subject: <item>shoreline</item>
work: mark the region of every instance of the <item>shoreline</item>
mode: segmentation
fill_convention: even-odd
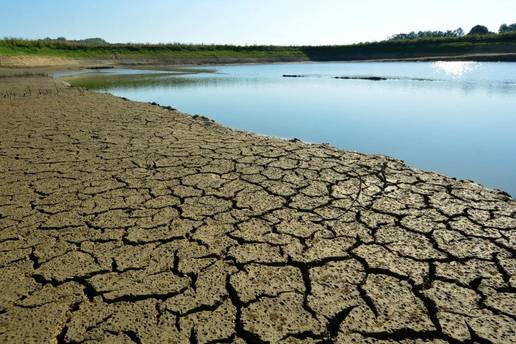
[[[0,67],[0,77],[16,79],[30,77],[47,77],[60,84],[62,87],[83,89],[88,92],[104,94],[130,102],[146,104],[157,106],[165,110],[174,111],[189,117],[200,118],[203,120],[211,122],[219,126],[229,129],[229,130],[262,137],[291,142],[298,142],[306,144],[327,147],[337,150],[346,151],[354,153],[395,160],[405,165],[409,168],[423,172],[427,172],[435,174],[461,182],[470,182],[484,188],[516,200],[516,195],[512,195],[506,191],[500,188],[492,186],[488,186],[471,179],[462,179],[447,174],[443,172],[427,170],[416,166],[406,165],[405,161],[401,159],[379,153],[364,153],[334,146],[328,143],[307,142],[294,137],[290,138],[260,134],[234,127],[225,126],[216,122],[215,120],[206,115],[192,114],[187,113],[167,105],[163,105],[155,101],[145,102],[130,99],[112,94],[108,92],[100,92],[94,89],[89,89],[86,87],[72,85],[67,79],[74,78],[81,78],[81,75],[63,75],[55,78],[51,74],[60,71],[65,71],[59,67],[55,69],[43,68],[41,73],[24,75],[26,71],[22,69],[22,75],[10,75],[2,76],[2,70]],[[333,61],[304,61],[300,62],[287,62],[292,64],[303,63],[332,63]],[[168,68],[185,68],[194,67],[197,65],[173,65]],[[399,62],[397,61],[347,61],[350,62],[362,63],[375,62]],[[153,65],[150,70],[158,70],[165,66]],[[89,69],[81,67],[67,70],[74,71],[79,71]],[[121,66],[107,67],[108,68],[124,68],[133,69],[129,66]],[[205,66],[217,66],[214,63]],[[96,67],[95,69],[103,69],[106,67]],[[248,64],[262,64],[261,62]],[[415,62],[428,62],[426,61],[412,61]]]
[[[418,57],[392,58],[372,58],[352,59],[326,60],[314,60],[307,57],[299,57],[249,58],[131,58],[109,59],[96,58],[92,59],[84,58],[69,58],[45,56],[31,56],[27,55],[13,56],[0,56],[0,69],[35,68],[48,68],[57,69],[70,68],[74,69],[89,68],[114,68],[119,67],[128,68],[185,67],[242,64],[283,63],[320,63],[343,62],[419,62],[452,61],[493,62],[516,62],[516,53],[478,53],[476,54],[440,55],[431,55]]]
[[[337,151],[341,151],[359,154],[382,159],[384,158],[398,162],[410,169],[425,173],[432,173],[441,177],[463,182],[472,183],[476,185],[507,197],[516,201],[516,198],[507,192],[499,188],[488,186],[474,180],[458,178],[439,171],[433,171],[406,164],[404,160],[391,156],[379,153],[364,153],[362,152],[338,147],[328,143],[320,143],[301,140],[296,137],[291,138],[271,135],[261,134],[246,130],[221,124],[206,115],[194,114],[187,113],[167,105],[163,105],[157,102],[144,102],[130,99],[107,92],[98,92],[101,93],[106,94],[125,101],[153,105],[169,111],[173,111],[189,117],[196,118],[209,122],[232,131],[273,140],[278,140],[288,142],[301,143],[301,144],[317,146]],[[74,87],[67,82],[59,79],[56,79],[65,85],[65,87]],[[97,93],[97,90],[86,90]]]
[[[67,81],[71,86],[78,87],[83,87],[90,90],[99,90],[116,96],[116,89],[114,93],[109,89],[120,87],[130,87],[147,86],[152,85],[153,74],[132,75],[96,75],[92,75],[84,75],[80,74],[64,76],[59,79],[62,81]],[[477,175],[476,178],[473,174],[463,173],[457,173],[453,176],[453,172],[445,166],[433,166],[425,165],[425,161],[419,161],[419,164],[409,157],[409,166],[423,170],[441,173],[448,176],[455,177],[459,177],[459,180],[464,180],[475,181],[485,187],[503,192],[510,195],[514,195],[514,190],[511,189],[513,183],[497,184],[498,178],[485,179],[483,175]],[[425,78],[389,76],[356,76],[351,74],[342,76],[324,76],[328,78],[339,79],[377,81],[389,80],[432,81],[444,82],[446,80],[435,77],[435,80],[431,77]],[[329,142],[328,140],[345,150],[348,149],[349,145],[339,145],[337,141],[326,138],[322,134],[318,139],[319,142]],[[389,153],[379,147],[375,151],[371,150],[368,154],[387,155]],[[284,74],[283,73],[282,77],[298,78],[312,75]],[[294,62],[292,64],[324,64],[328,62]],[[390,157],[401,160],[403,155],[399,151],[397,154],[393,152]],[[147,97],[146,101],[158,105],[153,97]],[[217,65],[212,68],[202,73],[216,72]],[[433,156],[433,159],[446,159],[445,155]],[[203,109],[205,110],[198,113],[209,113],[210,110]],[[279,138],[288,140],[288,137],[275,136]],[[473,170],[477,167],[471,164],[470,169]],[[243,125],[237,130],[246,130]],[[195,109],[190,108],[190,111],[197,113]],[[355,149],[360,150],[360,146],[355,146]],[[181,67],[177,67],[176,71],[180,71]],[[175,106],[174,103],[169,102],[169,105]],[[368,63],[369,61],[357,62],[360,63]],[[296,135],[294,131],[292,138]],[[225,114],[217,113],[220,116]],[[98,77],[98,83],[95,82]],[[123,95],[123,92],[117,93]],[[258,135],[267,135],[261,133]],[[199,67],[198,71],[202,71]]]
[[[166,107],[133,101],[106,94],[67,86],[46,76],[7,77],[0,80],[0,252],[0,286],[4,293],[0,303],[0,341],[12,343],[33,342],[133,341],[138,342],[312,342],[439,341],[448,342],[487,341],[499,343],[516,341],[514,308],[515,268],[516,199],[474,183],[412,168],[393,158],[352,152],[325,145],[266,137],[222,126],[205,117],[187,115]]]

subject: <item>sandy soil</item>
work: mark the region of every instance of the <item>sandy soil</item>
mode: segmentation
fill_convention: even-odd
[[[160,343],[301,343],[446,343],[515,343],[516,332],[516,202],[506,195],[475,184],[409,168],[400,161],[339,150],[326,146],[272,139],[224,128],[202,117],[192,117],[154,105],[127,101],[113,96],[64,87],[46,77],[0,78],[0,337],[1,343]]]
[[[224,57],[216,58],[212,57],[200,58],[170,58],[164,57],[152,58],[73,58],[43,56],[0,56],[0,68],[40,68],[59,67],[60,69],[67,68],[112,67],[129,67],[138,68],[151,66],[160,66],[211,65],[253,63],[309,62],[311,60],[307,57],[287,57],[283,58],[279,57],[261,58],[238,58]],[[417,57],[413,58],[400,58],[376,59],[365,56],[361,57],[363,61],[445,61],[516,61],[516,53],[480,53],[476,54],[452,55]]]
[[[137,58],[75,58],[35,56],[0,56],[0,67],[9,68],[39,68],[44,67],[77,68],[100,67],[113,67],[117,66],[121,67],[164,66],[207,65],[234,64],[245,63],[263,63],[286,62],[299,62],[308,61],[308,58],[302,57],[287,57],[247,58],[219,57],[181,58],[177,57]]]

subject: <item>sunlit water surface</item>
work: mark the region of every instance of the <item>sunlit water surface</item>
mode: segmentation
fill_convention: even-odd
[[[491,187],[499,188],[516,197],[516,63],[437,62],[433,63],[404,63],[310,63],[242,65],[211,67],[217,70],[216,74],[206,73],[164,79],[149,85],[129,85],[104,89],[110,93],[136,100],[170,105],[186,113],[205,115],[225,125],[262,134],[286,138],[297,138],[311,142],[326,142],[344,149],[391,156],[403,160],[408,164],[421,169],[436,171],[458,178],[474,180]],[[388,80],[334,79],[338,76],[351,77],[382,77]],[[296,78],[285,78],[285,74],[304,76]],[[108,72],[124,74],[124,69]]]

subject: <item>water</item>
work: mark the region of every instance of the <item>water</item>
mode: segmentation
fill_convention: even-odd
[[[516,63],[435,62],[401,63],[306,63],[218,66],[215,73],[206,73],[177,77],[166,77],[152,82],[106,88],[108,92],[135,100],[159,103],[172,106],[186,113],[205,115],[227,126],[284,138],[297,138],[311,142],[326,142],[344,149],[391,156],[403,160],[409,165],[422,169],[436,171],[462,179],[471,179],[490,187],[502,189],[515,197],[516,193]],[[351,77],[382,77],[388,80],[335,79],[336,76]],[[303,75],[297,78],[284,78],[284,74]]]

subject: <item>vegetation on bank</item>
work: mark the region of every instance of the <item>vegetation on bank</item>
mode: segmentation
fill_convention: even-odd
[[[108,43],[99,38],[71,41],[64,38],[53,39],[31,40],[8,38],[0,40],[0,56],[45,56],[79,58],[102,58],[113,59],[136,58],[176,58],[180,59],[213,58],[245,58],[268,59],[279,58],[296,60],[303,58],[316,61],[371,59],[411,58],[476,54],[487,54],[516,53],[516,30],[516,24],[508,25],[503,24],[498,34],[484,32],[483,27],[477,26],[465,36],[462,29],[450,31],[431,31],[396,35],[385,41],[361,43],[351,45],[315,46],[258,46],[210,45],[188,44],[135,44],[131,43],[117,44]]]
[[[465,32],[463,28],[459,28],[455,30],[439,31],[423,31],[397,34],[392,36],[389,40],[417,39],[424,38],[456,38],[465,36]],[[476,25],[470,29],[468,36],[477,35],[482,35],[495,34],[489,31],[488,27],[481,25]],[[498,32],[501,34],[505,33],[516,32],[516,23],[511,25],[503,24],[501,25]]]
[[[455,38],[464,36],[464,30],[461,28],[455,30],[439,31],[424,31],[404,33],[397,34],[392,36],[389,40],[395,40],[414,39],[437,38]]]
[[[180,44],[135,44],[131,43],[117,44],[95,44],[76,41],[48,40],[30,40],[6,38],[0,41],[0,55],[11,56],[23,55],[42,56],[50,56],[80,58],[124,58],[157,57],[195,58],[216,57],[253,58],[270,57],[304,57],[302,51],[295,47],[269,46],[247,46]]]
[[[301,47],[303,51],[310,59],[320,61],[340,60],[413,58],[439,56],[446,56],[480,54],[500,54],[509,53],[516,54],[516,31],[502,34],[468,35],[457,37],[426,37],[410,39],[405,38],[401,39],[392,39],[385,41],[369,43],[365,43],[343,46],[333,46]]]

